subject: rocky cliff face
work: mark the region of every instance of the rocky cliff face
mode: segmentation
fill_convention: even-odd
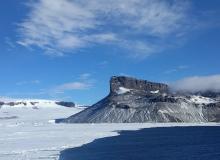
[[[122,76],[116,77],[118,76],[115,76],[111,78],[110,83],[110,94],[114,94],[115,92],[117,95],[118,90],[120,90],[120,86],[121,87],[134,90],[146,92],[159,91],[161,92],[159,93],[164,93],[168,92],[168,85],[160,83],[155,83],[144,80],[139,80],[134,78]]]
[[[74,102],[70,102],[58,101],[60,102],[56,102],[56,104],[61,106],[68,107],[75,107],[75,103]]]
[[[161,122],[220,122],[220,104],[218,99],[210,97],[205,97],[200,95],[184,94],[174,94],[169,92],[168,85],[159,83],[155,83],[143,80],[138,80],[133,78],[125,77],[112,77],[110,81],[110,94],[99,102],[79,113],[61,121],[61,122],[74,123],[124,123]]]

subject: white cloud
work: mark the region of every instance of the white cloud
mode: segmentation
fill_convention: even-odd
[[[70,90],[82,90],[89,89],[91,86],[91,84],[82,82],[69,82],[71,83],[66,83],[58,86],[54,89],[57,91],[61,91],[59,92]]]
[[[54,87],[53,91],[55,91],[57,93],[63,93],[64,91],[73,90],[83,90],[90,89],[94,84],[94,80],[90,77],[93,76],[89,73],[82,73],[84,74],[80,74],[76,81],[71,82],[62,84],[55,87]]]
[[[11,92],[5,93],[1,96],[0,94],[0,100],[6,97],[5,99],[8,97],[19,97],[38,98],[47,97],[55,99],[59,99],[63,98],[59,96],[61,96],[67,91],[73,91],[88,90],[94,87],[94,85],[96,82],[96,80],[92,78],[92,74],[90,73],[83,73],[77,76],[74,76],[74,80],[66,83],[62,83],[58,85],[54,85],[50,87],[42,88],[35,91],[28,92],[18,91],[16,90]],[[31,81],[21,81],[16,83],[16,85],[26,85],[42,83],[38,80],[33,80]]]
[[[220,75],[212,75],[210,76],[197,76],[185,78],[181,80],[177,81],[173,83],[171,83],[171,86],[174,90],[179,91],[189,91],[193,92],[204,91],[210,90],[215,91],[220,91]]]
[[[93,45],[102,44],[111,44],[130,50],[135,54],[149,55],[158,52],[167,48],[167,39],[171,37],[174,39],[179,35],[183,35],[189,27],[188,9],[191,7],[187,1],[177,1],[173,0],[169,1],[157,0],[94,0],[86,0],[82,1],[78,0],[37,0],[28,5],[31,9],[30,12],[24,20],[19,25],[20,38],[17,43],[27,47],[34,47],[36,46],[48,52],[46,53],[60,55]]]

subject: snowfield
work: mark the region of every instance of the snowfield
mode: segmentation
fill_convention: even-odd
[[[26,106],[14,107],[6,106],[2,106],[0,110],[0,160],[38,160],[43,159],[50,160],[58,160],[60,151],[68,148],[80,146],[87,143],[91,142],[95,139],[110,136],[114,136],[118,135],[117,131],[122,130],[135,130],[143,128],[158,127],[180,126],[209,125],[218,125],[214,123],[204,124],[189,124],[180,123],[182,124],[173,123],[159,124],[161,123],[155,124],[144,123],[136,124],[132,123],[128,124],[57,124],[53,123],[55,118],[64,118],[79,112],[84,108],[71,108],[59,106],[49,106],[45,107],[42,102],[42,106],[34,107]]]

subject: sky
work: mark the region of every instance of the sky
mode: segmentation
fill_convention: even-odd
[[[3,0],[0,6],[0,18],[1,22],[0,27],[0,78],[0,97],[23,98],[52,99],[69,101],[73,101],[80,104],[93,104],[108,94],[110,77],[114,75],[130,76],[151,81],[162,82],[174,85],[181,89],[192,89],[196,90],[212,88],[220,90],[220,0],[214,0],[210,1],[204,0],[125,0],[37,0]]]

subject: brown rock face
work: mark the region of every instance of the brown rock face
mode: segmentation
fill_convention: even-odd
[[[150,81],[136,79],[134,78],[122,76],[113,76],[110,81],[110,93],[116,93],[120,86],[125,88],[137,90],[144,91],[148,92],[153,91],[159,90],[162,93],[168,92],[168,85],[160,83],[148,82]]]

